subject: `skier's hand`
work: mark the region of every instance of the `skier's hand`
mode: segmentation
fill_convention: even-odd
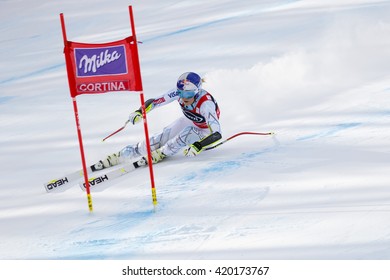
[[[129,120],[133,125],[141,121],[142,119],[142,113],[138,110],[135,111],[129,115]]]
[[[194,142],[194,143],[188,146],[184,151],[184,155],[188,157],[193,157],[199,154],[202,150],[202,145],[198,142]]]

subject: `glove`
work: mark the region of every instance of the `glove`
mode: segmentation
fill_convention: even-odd
[[[194,142],[194,143],[188,146],[184,151],[184,155],[188,157],[193,157],[199,154],[202,150],[202,144],[201,146],[200,142]]]
[[[129,120],[133,125],[141,121],[142,119],[142,113],[138,110],[135,111],[129,115]]]

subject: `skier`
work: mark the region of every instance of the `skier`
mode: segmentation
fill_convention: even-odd
[[[200,76],[193,72],[185,72],[178,79],[176,88],[171,90],[159,97],[150,99],[145,102],[145,109],[147,114],[154,109],[168,104],[176,100],[178,101],[184,115],[163,129],[164,130],[160,133],[149,138],[152,155],[152,159],[153,163],[157,163],[167,157],[175,154],[184,148],[184,155],[188,157],[193,157],[197,155],[206,147],[214,143],[222,138],[219,120],[220,111],[216,101],[211,94],[202,88],[202,80]],[[94,169],[98,170],[126,162],[133,158],[146,156],[147,150],[145,140],[136,144],[127,146],[118,152],[108,156],[94,165]],[[129,121],[133,124],[139,123],[142,119],[142,109],[140,108],[129,115]]]

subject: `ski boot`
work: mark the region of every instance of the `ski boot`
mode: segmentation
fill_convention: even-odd
[[[104,159],[91,166],[92,171],[96,171],[101,170],[105,168],[111,167],[119,164],[120,162],[119,157],[120,157],[119,153],[115,153],[113,154],[108,156]]]

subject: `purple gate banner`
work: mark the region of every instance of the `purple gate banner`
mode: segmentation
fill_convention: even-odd
[[[121,45],[119,46],[106,47],[88,48],[75,48],[74,50],[77,73],[76,72],[77,77],[84,77],[107,76],[128,74],[126,57],[125,46]]]

